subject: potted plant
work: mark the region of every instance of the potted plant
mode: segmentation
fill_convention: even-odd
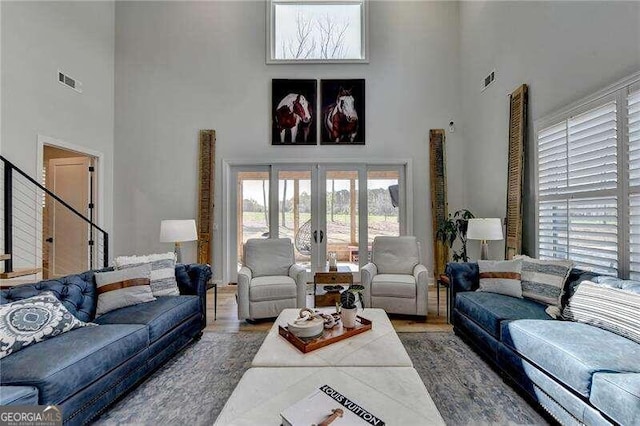
[[[467,236],[468,220],[475,217],[472,212],[466,209],[462,209],[455,212],[452,217],[450,213],[448,218],[442,222],[441,222],[436,234],[436,238],[440,241],[448,245],[452,249],[455,242],[459,238],[461,245],[459,250],[453,250],[453,254],[452,257],[454,262],[468,262],[469,259],[467,253]]]
[[[341,293],[341,307],[340,314],[343,326],[346,328],[355,328],[357,308],[355,304],[356,300],[356,294],[348,289]]]

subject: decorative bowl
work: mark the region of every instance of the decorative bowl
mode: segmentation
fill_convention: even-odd
[[[288,323],[288,331],[297,337],[305,339],[313,338],[322,335],[324,328],[324,320],[321,318],[314,318],[310,320],[299,321],[295,321]]]

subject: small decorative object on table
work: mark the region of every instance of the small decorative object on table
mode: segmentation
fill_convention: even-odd
[[[341,295],[341,308],[340,313],[342,321],[344,327],[350,329],[355,327],[356,322],[357,306],[355,305],[356,297],[354,293],[346,289]]]
[[[328,253],[329,265],[329,271],[337,271],[337,253],[335,252],[330,252]]]

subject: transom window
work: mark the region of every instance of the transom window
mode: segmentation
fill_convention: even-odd
[[[268,30],[267,63],[306,63],[367,62],[366,27],[367,6],[365,0],[335,0],[315,1],[293,0],[273,0],[269,2],[268,17]]]
[[[549,119],[542,120],[536,127],[537,167],[537,257],[544,259],[572,259],[579,268],[610,275],[640,279],[640,85],[632,78],[596,95],[592,99]]]

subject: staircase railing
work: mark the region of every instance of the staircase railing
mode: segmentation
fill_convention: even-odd
[[[14,260],[19,259],[21,255],[16,252],[21,247],[23,251],[21,262],[27,264],[34,262],[45,264],[42,254],[43,233],[47,231],[42,219],[45,194],[73,215],[78,220],[87,226],[88,267],[95,270],[97,261],[101,258],[100,267],[107,267],[109,263],[109,234],[102,228],[96,224],[67,202],[16,166],[6,158],[0,155],[0,159],[3,171],[0,175],[3,179],[2,185],[3,199],[2,213],[0,217],[2,221],[3,253],[0,253],[0,261],[4,262],[4,270],[3,277],[11,277],[15,267]],[[23,254],[32,250],[40,253]],[[46,242],[52,242],[52,238],[47,238]],[[82,271],[68,271],[74,273]],[[70,259],[65,259],[68,264]],[[28,251],[24,246],[29,247]]]

